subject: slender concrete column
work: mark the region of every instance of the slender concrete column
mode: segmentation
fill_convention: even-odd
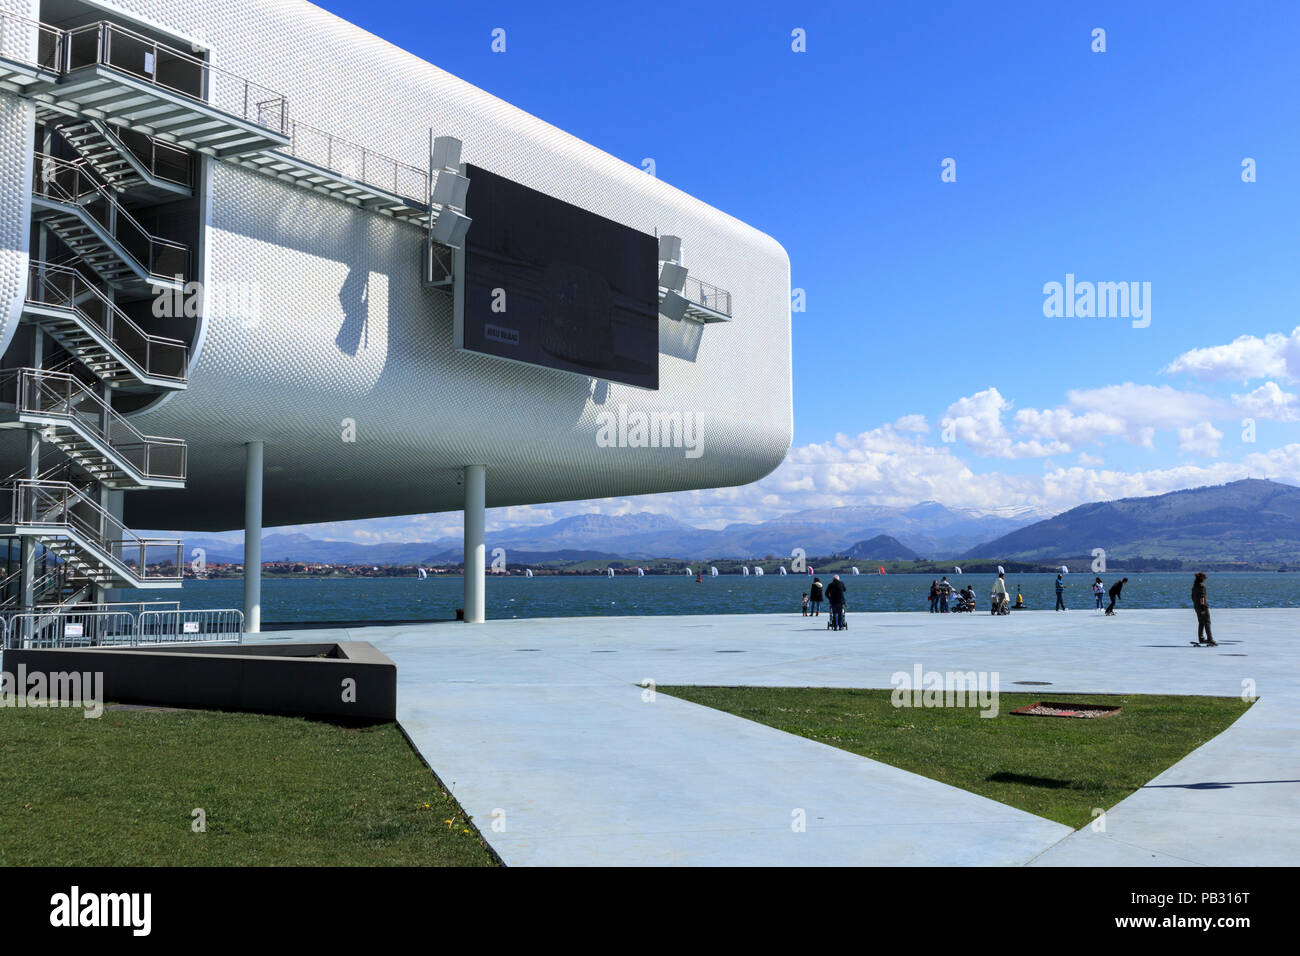
[[[262,559],[261,555],[264,444],[260,441],[246,443],[245,525],[244,534],[244,630],[250,633],[260,633],[260,617],[261,603],[260,592]]]
[[[485,465],[468,465],[464,470],[465,499],[464,520],[464,603],[465,621],[471,623],[482,623],[485,619]]]
[[[21,540],[20,591],[23,609],[30,609],[35,601],[36,561],[35,540],[26,534]],[[27,434],[26,479],[37,480],[40,474],[41,440],[39,428],[28,426]],[[33,368],[42,369],[44,359],[44,332],[37,325],[33,330],[33,339],[31,362]],[[25,513],[20,517],[25,520],[31,520],[32,515]]]

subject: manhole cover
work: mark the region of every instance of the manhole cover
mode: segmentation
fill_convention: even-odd
[[[537,648],[520,648],[515,650],[518,652],[537,652],[541,650]]]
[[[1010,711],[1013,715],[1077,718],[1095,718],[1111,716],[1120,712],[1122,708],[1105,705],[1060,703],[1043,701]]]
[[[599,654],[616,653],[616,650],[594,650],[590,652],[594,654]]]
[[[717,650],[716,653],[725,654],[736,654],[743,653],[746,651],[740,650]]]
[[[1052,682],[1040,681],[1016,681],[1012,684],[1019,685],[1048,686],[1050,686]]]
[[[1223,653],[1218,656],[1227,656],[1244,657],[1248,656],[1247,654],[1239,653]]]

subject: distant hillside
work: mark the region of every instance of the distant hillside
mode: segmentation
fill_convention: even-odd
[[[846,552],[846,556],[853,558],[864,558],[882,561],[909,561],[918,559],[917,553],[904,545],[896,539],[887,535],[879,535],[868,540],[861,541],[851,546]]]
[[[908,508],[863,506],[808,510],[752,524],[733,524],[719,530],[695,528],[666,515],[645,512],[621,515],[586,514],[565,518],[545,525],[503,528],[487,533],[487,548],[505,547],[510,562],[539,561],[583,554],[590,560],[607,556],[639,561],[657,558],[753,560],[767,556],[788,557],[796,547],[811,555],[842,553],[854,543],[887,535],[894,543],[890,550],[898,554],[954,555],[976,543],[1025,525],[1042,514],[1016,507],[991,512],[949,508],[931,500]],[[270,533],[263,538],[263,560],[378,565],[433,565],[459,562],[463,547],[459,535],[428,542],[386,542],[375,544],[314,539],[302,533]],[[208,562],[242,562],[242,545],[216,539],[186,538],[187,548],[204,548]],[[864,556],[885,560],[894,559],[872,553]]]
[[[1300,559],[1300,488],[1268,480],[1246,479],[1219,486],[1209,486],[1159,495],[1087,504],[1004,535],[967,551],[964,557],[1043,560],[1091,554],[1094,548],[1104,548],[1108,558],[1145,557],[1226,562],[1297,563]]]

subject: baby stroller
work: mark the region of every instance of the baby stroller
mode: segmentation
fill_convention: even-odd
[[[1009,615],[1011,611],[1009,600],[1009,596],[1004,593],[1002,594],[994,595],[991,600],[991,609],[990,613],[993,615]]]
[[[957,597],[950,610],[955,613],[960,613],[964,612],[968,613],[973,612],[975,604],[973,598],[959,591]]]
[[[844,611],[844,605],[835,606],[831,605],[827,620],[827,628],[835,631],[847,629],[847,623]]]

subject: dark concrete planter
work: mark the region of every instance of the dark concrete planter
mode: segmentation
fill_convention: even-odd
[[[114,648],[13,649],[4,651],[4,670],[12,672],[24,664],[27,672],[102,672],[105,701],[369,720],[394,720],[396,711],[396,664],[366,641],[310,644],[199,645]]]

